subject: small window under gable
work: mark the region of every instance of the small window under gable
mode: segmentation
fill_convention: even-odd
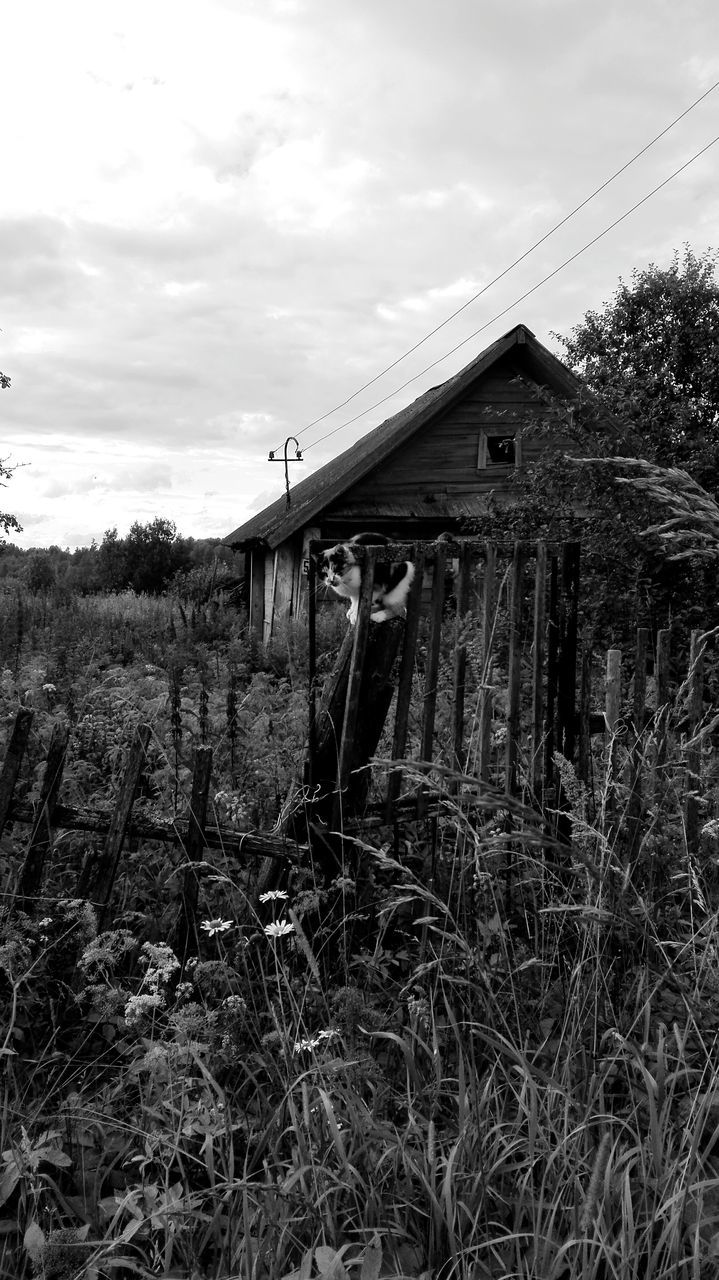
[[[512,468],[521,464],[521,440],[515,432],[509,432],[505,429],[499,428],[483,428],[479,435],[477,469],[482,470],[498,468]]]

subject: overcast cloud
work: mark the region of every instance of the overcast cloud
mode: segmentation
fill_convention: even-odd
[[[0,456],[22,464],[1,500],[26,526],[20,545],[83,545],[109,528],[166,515],[188,536],[223,536],[285,487],[281,469],[267,464],[267,452],[340,403],[488,283],[719,78],[715,0],[611,0],[600,6],[585,0],[134,0],[24,0],[3,14],[0,368],[12,377],[12,389],[0,393]],[[296,481],[430,386],[449,376],[513,324],[523,321],[547,344],[611,296],[619,277],[652,261],[664,264],[687,241],[698,251],[717,245],[719,144],[558,276],[518,305],[511,304],[719,133],[718,90],[567,225],[385,378],[300,437],[305,447],[389,394],[484,325],[481,334],[384,403],[315,447],[291,471]]]

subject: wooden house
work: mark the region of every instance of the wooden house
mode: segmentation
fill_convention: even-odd
[[[251,624],[269,640],[276,617],[298,615],[303,609],[309,541],[319,538],[333,544],[364,530],[379,531],[394,540],[433,539],[443,533],[465,532],[467,519],[483,512],[490,490],[510,501],[514,468],[529,465],[546,446],[546,440],[522,434],[536,419],[547,418],[549,404],[570,406],[588,395],[580,380],[522,325],[515,326],[448,381],[429,390],[292,489],[289,508],[284,495],[230,534],[224,541],[245,552],[247,600]]]

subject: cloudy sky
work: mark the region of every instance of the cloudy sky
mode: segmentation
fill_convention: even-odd
[[[613,183],[493,287],[486,286],[719,79],[717,0],[394,0],[31,0],[2,6],[0,232],[0,368],[13,382],[0,396],[0,457],[19,465],[0,502],[23,522],[22,546],[78,546],[162,514],[191,537],[223,536],[284,490],[283,469],[266,458],[291,433],[306,447],[305,461],[292,466],[293,481],[310,472],[430,386],[442,381],[520,320],[548,345],[611,295],[619,278],[651,262],[669,263],[674,248],[719,246],[719,144],[713,147],[593,247],[522,301],[523,296],[719,134],[719,90],[714,91]],[[389,373],[351,400],[356,391],[482,290],[481,296]]]

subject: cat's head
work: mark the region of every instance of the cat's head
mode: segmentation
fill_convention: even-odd
[[[340,543],[320,553],[317,559],[317,575],[320,580],[330,584],[337,580],[341,580],[352,566],[356,565],[356,561],[352,554],[350,545]]]

